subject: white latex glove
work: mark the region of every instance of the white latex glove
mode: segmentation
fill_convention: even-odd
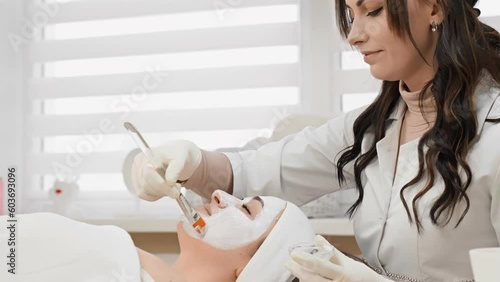
[[[325,238],[320,235],[316,235],[314,239],[315,244],[326,244],[331,251],[331,258],[320,258],[303,251],[292,251],[290,255],[291,259],[286,263],[286,267],[302,282],[373,282],[392,281],[378,274],[367,266],[348,257],[331,245]]]
[[[131,172],[131,179],[135,190],[138,197],[148,201],[155,201],[165,196],[173,198],[178,198],[180,194],[178,187],[177,181],[183,181],[189,179],[200,164],[202,157],[201,150],[192,142],[185,140],[174,140],[166,143],[165,145],[151,149],[154,156],[153,163],[150,165],[143,152],[139,153],[134,159]],[[166,168],[163,177],[155,168],[160,167]]]

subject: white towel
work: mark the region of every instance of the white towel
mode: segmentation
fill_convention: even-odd
[[[241,273],[236,282],[279,282],[288,281],[289,277],[289,272],[284,266],[289,258],[289,254],[288,247],[295,243],[311,241],[313,240],[315,233],[308,219],[300,209],[292,203],[287,202],[285,210],[271,232]]]
[[[129,282],[141,281],[140,264],[138,255],[132,240],[126,230],[113,226],[96,226],[72,220],[56,214],[48,213],[17,215],[16,238],[17,251],[16,258],[16,275],[7,274],[7,265],[2,262],[0,269],[0,281],[47,282],[69,282],[110,282],[114,281]],[[6,240],[10,234],[6,228],[7,224],[7,216],[0,216],[0,254],[5,260],[8,249]]]

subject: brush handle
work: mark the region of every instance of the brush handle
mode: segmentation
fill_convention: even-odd
[[[158,174],[165,180],[166,168],[161,164],[154,163],[154,155],[151,149],[146,141],[134,125],[129,122],[125,122],[124,126],[127,130],[127,131],[141,151],[145,154],[146,158],[151,166],[151,167],[155,169]],[[185,197],[181,192],[181,187],[178,180],[174,187],[179,190],[179,196],[176,200],[182,211],[193,227],[198,233],[203,234],[205,230],[205,223],[202,217],[194,210]]]
[[[175,183],[175,188],[179,190],[179,196],[176,200],[183,213],[197,233],[203,236],[206,231],[206,227],[205,229],[206,224],[204,220],[194,208],[190,204],[185,197],[181,192],[181,186],[179,183]],[[160,176],[164,178],[166,169],[162,167],[156,167],[155,169]]]

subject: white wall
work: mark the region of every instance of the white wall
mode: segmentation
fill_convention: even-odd
[[[5,181],[7,174],[7,167],[16,165],[19,172],[17,178],[20,189],[22,187],[23,159],[22,151],[23,143],[23,100],[21,88],[22,87],[21,56],[16,53],[9,40],[9,32],[20,34],[21,21],[20,17],[22,9],[22,1],[16,0],[0,0],[0,176]]]

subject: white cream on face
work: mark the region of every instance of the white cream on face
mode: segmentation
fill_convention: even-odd
[[[261,211],[253,220],[243,213],[238,207],[250,199],[240,200],[222,191],[217,191],[213,193],[219,193],[221,203],[226,206],[210,216],[203,217],[207,225],[207,230],[205,234],[202,238],[194,231],[187,220],[183,218],[183,223],[184,229],[189,235],[217,248],[227,250],[236,248],[247,244],[253,242],[258,238],[266,231],[267,231],[278,214],[285,208],[286,202],[280,199],[272,197],[261,197],[264,202],[264,206]]]

